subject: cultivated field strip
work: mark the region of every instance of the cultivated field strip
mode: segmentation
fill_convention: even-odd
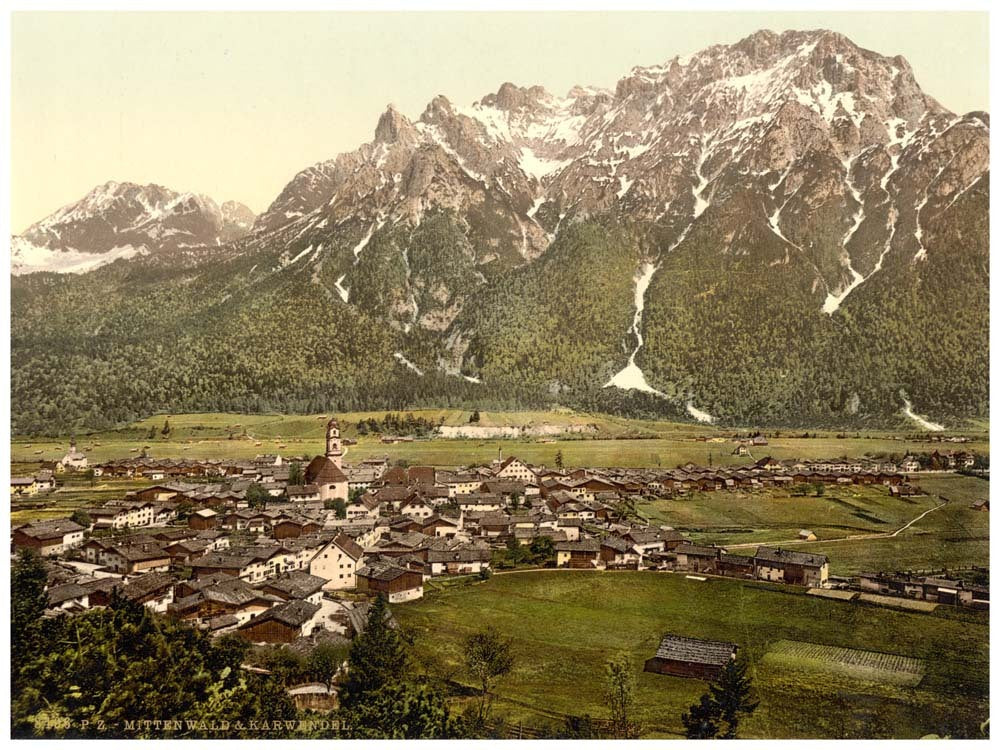
[[[845,672],[862,679],[866,678],[874,680],[906,685],[917,685],[924,674],[925,666],[922,660],[895,654],[838,647],[799,641],[783,640],[775,643],[767,654],[768,661],[786,666]]]

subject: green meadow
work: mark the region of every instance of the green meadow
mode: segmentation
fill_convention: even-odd
[[[637,688],[637,706],[645,737],[677,737],[683,734],[680,716],[707,689],[703,682],[641,671],[665,632],[736,642],[747,660],[761,706],[740,732],[744,738],[916,738],[930,733],[975,738],[988,714],[988,615],[969,612],[917,613],[805,595],[802,589],[720,579],[692,581],[676,573],[549,571],[494,575],[488,582],[440,587],[431,583],[423,599],[393,608],[397,618],[414,639],[421,668],[470,689],[474,683],[461,666],[462,639],[489,624],[513,638],[516,670],[497,686],[495,710],[514,724],[540,728],[563,722],[568,714],[608,718],[602,695],[606,660],[623,652],[633,666]],[[918,684],[892,677],[883,679],[877,670],[818,669],[815,657],[797,661],[784,644],[789,641],[817,646],[873,652],[873,664],[920,661],[924,672]]]
[[[632,419],[562,410],[513,412],[481,412],[479,425],[485,427],[524,426],[528,425],[593,426],[593,432],[560,435],[553,438],[495,439],[431,439],[387,445],[370,436],[358,436],[355,426],[360,419],[379,418],[386,412],[358,412],[338,414],[344,436],[359,441],[348,449],[347,460],[386,455],[393,460],[404,459],[412,463],[451,467],[491,461],[501,449],[504,455],[516,455],[533,463],[553,465],[558,452],[562,452],[565,466],[671,467],[688,462],[719,465],[745,465],[768,455],[778,458],[824,458],[871,453],[902,454],[952,446],[988,454],[988,433],[981,429],[966,433],[972,443],[946,446],[915,439],[920,433],[860,432],[839,437],[833,432],[808,432],[817,437],[801,438],[803,430],[768,432],[769,446],[754,449],[754,457],[732,455],[734,431],[695,424]],[[77,446],[95,461],[139,455],[144,450],[152,457],[248,458],[263,452],[287,455],[313,455],[323,449],[325,415],[251,415],[209,414],[156,415],[119,429],[78,435]],[[12,438],[10,459],[17,464],[59,459],[68,447],[70,436],[40,439]],[[405,413],[453,426],[469,425],[470,411],[419,408]],[[161,434],[166,421],[171,427],[169,434]]]

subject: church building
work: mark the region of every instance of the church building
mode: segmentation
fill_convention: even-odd
[[[340,498],[346,502],[348,498],[348,480],[342,469],[343,451],[340,436],[338,423],[335,417],[327,422],[326,439],[326,455],[314,457],[305,470],[305,483],[318,486],[320,499],[324,501]]]

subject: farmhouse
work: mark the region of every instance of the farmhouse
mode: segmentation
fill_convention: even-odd
[[[720,575],[738,578],[743,578],[752,579],[754,576],[754,570],[753,559],[748,556],[738,555],[721,552],[717,561],[717,570]]]
[[[469,494],[475,492],[481,487],[482,479],[475,474],[468,473],[456,474],[448,474],[443,472],[439,472],[439,481],[447,488],[449,497],[454,497],[457,495]]]
[[[862,590],[897,596],[912,598],[952,605],[988,609],[989,593],[988,587],[973,585],[961,580],[916,576],[904,573],[860,573],[857,578],[857,586]]]
[[[37,494],[39,490],[35,477],[14,477],[12,476],[10,480],[10,494],[20,496],[31,496]]]
[[[33,549],[43,556],[59,554],[83,543],[85,528],[68,519],[56,519],[31,523],[15,528],[12,535],[13,545],[16,550],[27,548]]]
[[[829,574],[828,558],[824,555],[816,555],[780,549],[758,547],[753,559],[756,579],[811,586],[823,586],[827,581]]]
[[[169,570],[172,557],[161,543],[146,537],[133,537],[122,543],[117,543],[110,539],[90,539],[84,547],[85,556],[88,561],[105,566],[113,572],[125,574],[135,574]]]
[[[215,528],[218,522],[218,512],[208,508],[204,508],[196,511],[189,516],[188,521],[189,528],[197,530],[202,530]]]
[[[252,643],[290,643],[300,637],[310,635],[315,625],[314,618],[321,608],[318,604],[303,600],[293,600],[264,612],[238,627],[236,632],[242,637]]]
[[[608,536],[600,541],[599,559],[607,567],[622,567],[628,565],[637,567],[639,560],[639,556],[624,539],[612,536]]]
[[[478,573],[482,570],[490,567],[491,550],[484,545],[472,545],[445,539],[434,541],[427,551],[427,562],[431,575],[450,574],[467,574]]]
[[[683,543],[675,548],[678,569],[693,572],[702,572],[713,573],[717,572],[720,555],[726,551],[722,548]]]
[[[728,663],[735,658],[738,647],[734,643],[699,639],[673,634],[664,634],[656,654],[645,662],[643,671],[709,681],[716,679]]]
[[[88,589],[89,599],[89,606],[108,606],[111,602],[113,593],[116,589],[122,597],[147,607],[156,612],[166,612],[174,599],[175,578],[167,572],[157,572],[137,576],[126,583],[122,579],[112,578],[101,578],[85,583],[84,588]]]
[[[501,479],[525,482],[535,482],[536,476],[533,470],[523,462],[515,457],[509,457],[501,463],[496,473],[497,478]]]
[[[320,604],[323,597],[323,587],[326,582],[323,578],[301,571],[293,571],[268,580],[257,586],[265,594],[275,597],[283,601],[300,600],[305,600],[315,604]]]
[[[272,536],[276,539],[282,539],[297,538],[319,532],[323,527],[322,523],[307,519],[297,519],[285,518],[273,524],[272,529]]]
[[[353,539],[345,534],[341,533],[331,541],[319,549],[309,563],[309,572],[326,580],[323,589],[332,590],[355,588],[356,584],[356,571],[362,560],[364,552],[361,546]]]
[[[595,568],[600,559],[601,543],[596,539],[581,539],[577,541],[560,542],[555,545],[558,567],[581,568]]]
[[[240,579],[223,574],[215,574],[202,580],[183,581],[177,584],[175,591],[176,600],[167,609],[172,616],[200,621],[206,621],[219,616],[229,616],[235,618],[235,622],[240,624],[271,608],[280,599],[266,594]]]
[[[318,486],[314,484],[307,484],[305,485],[288,485],[286,488],[286,495],[289,501],[295,503],[317,502],[321,501],[320,491]]]
[[[358,590],[385,595],[390,604],[421,598],[423,594],[423,577],[421,573],[401,567],[391,560],[377,559],[370,562],[356,572]]]

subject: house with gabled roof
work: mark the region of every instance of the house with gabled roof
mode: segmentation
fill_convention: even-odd
[[[599,560],[607,567],[620,567],[630,565],[638,566],[640,557],[628,542],[616,536],[608,535],[600,540]]]
[[[676,556],[676,566],[678,570],[692,572],[708,573],[713,574],[717,572],[720,555],[726,552],[724,548],[713,546],[699,545],[691,543],[682,543],[673,550]]]
[[[440,539],[433,542],[427,550],[427,566],[432,576],[447,574],[457,575],[478,573],[490,567],[492,554],[490,548],[483,543],[468,543],[445,539]]]
[[[436,537],[453,537],[461,531],[462,527],[461,518],[450,517],[443,515],[435,514],[423,520],[421,531],[426,535]]]
[[[515,457],[511,456],[501,462],[496,472],[495,476],[499,479],[520,481],[521,482],[530,482],[535,481],[536,477],[535,472],[526,463]]]
[[[265,594],[279,598],[283,601],[300,600],[305,600],[315,604],[320,604],[323,599],[323,587],[328,582],[324,578],[310,574],[304,571],[296,570],[265,580],[255,586]]]
[[[829,575],[829,562],[827,556],[761,546],[757,550],[753,557],[755,579],[817,587],[826,585]]]
[[[86,528],[68,519],[52,519],[50,520],[33,522],[14,528],[12,534],[12,540],[15,550],[25,548],[33,549],[43,556],[56,555],[83,544]]]
[[[358,590],[383,595],[392,604],[420,598],[423,594],[423,575],[418,571],[410,569],[389,558],[378,558],[369,561],[357,571]]]
[[[584,568],[588,569],[597,567],[600,561],[601,543],[596,539],[588,538],[575,541],[558,542],[555,546],[557,567]]]
[[[256,617],[240,625],[235,632],[243,638],[253,643],[290,643],[298,638],[310,635],[318,624],[315,618],[321,610],[320,605],[302,599],[294,599],[267,610]]]
[[[356,541],[346,534],[341,533],[319,549],[309,562],[309,573],[325,580],[324,590],[352,589],[356,587],[356,570],[363,564],[364,550]]]

